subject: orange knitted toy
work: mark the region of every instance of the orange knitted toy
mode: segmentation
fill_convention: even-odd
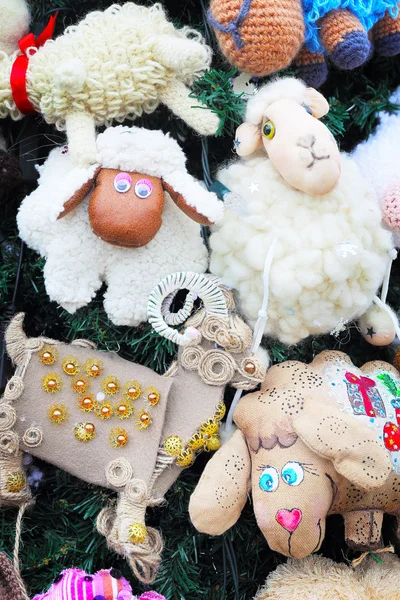
[[[371,56],[374,42],[377,52],[386,56],[392,56],[400,53],[400,18],[397,0],[375,0],[372,4],[365,0],[288,0],[211,0],[208,18],[215,32],[222,51],[230,63],[254,75],[264,76],[287,67],[294,61],[301,71],[300,75],[310,86],[317,87],[326,79],[327,69],[324,56],[328,55],[334,64],[343,69],[353,69],[363,64]]]

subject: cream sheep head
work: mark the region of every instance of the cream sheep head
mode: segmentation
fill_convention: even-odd
[[[269,369],[259,392],[254,392],[241,399],[234,413],[237,430],[209,462],[190,500],[189,510],[192,521],[198,530],[213,535],[222,534],[236,523],[251,491],[256,520],[271,549],[294,558],[302,558],[318,550],[324,538],[326,517],[331,514],[343,514],[345,523],[345,538],[349,546],[361,550],[380,547],[383,513],[399,515],[400,451],[400,374],[390,364],[379,361],[368,363],[360,369],[354,366],[348,356],[340,352],[327,351],[318,355],[310,365],[292,361],[283,362]]]
[[[307,88],[302,81],[291,78],[285,78],[268,83],[248,102],[245,122],[237,129],[235,145],[239,156],[247,156],[253,153],[262,145],[272,163],[284,180],[296,189],[311,195],[319,195],[328,193],[335,187],[341,174],[340,155],[335,139],[324,124],[318,120],[329,111],[328,102],[320,93],[311,88]]]

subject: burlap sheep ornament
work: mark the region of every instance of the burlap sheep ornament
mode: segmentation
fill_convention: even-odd
[[[318,87],[325,81],[327,74],[326,55],[340,69],[354,69],[367,61],[374,49],[383,56],[393,56],[400,53],[400,17],[398,11],[398,0],[313,0],[282,0],[278,3],[273,0],[211,0],[208,19],[214,30],[223,53],[230,63],[253,75],[264,76],[288,67],[293,61],[300,69],[300,76],[310,85]]]
[[[300,561],[289,558],[286,564],[281,564],[268,576],[265,586],[259,589],[254,600],[318,600],[398,600],[399,596],[400,576],[400,562],[399,558],[390,554],[379,554],[367,557],[356,569],[343,563],[338,563],[318,555],[314,555]]]
[[[46,289],[50,298],[72,313],[89,302],[104,282],[108,283],[104,303],[107,314],[115,324],[135,326],[147,319],[147,300],[152,289],[164,277],[178,269],[204,272],[208,265],[208,254],[202,239],[199,223],[208,224],[220,220],[223,214],[223,204],[214,194],[207,191],[187,173],[184,154],[175,140],[159,131],[119,126],[108,129],[97,137],[96,164],[86,169],[75,167],[67,148],[53,149],[43,166],[39,167],[39,187],[22,202],[17,218],[20,236],[30,246],[46,258],[44,273]]]
[[[386,285],[382,299],[375,297],[383,281],[387,279],[394,253],[391,234],[381,226],[381,212],[373,190],[361,174],[355,162],[339,150],[331,133],[319,119],[329,111],[329,105],[323,96],[297,79],[283,78],[264,85],[248,102],[245,121],[237,130],[235,144],[239,159],[218,170],[217,179],[246,203],[246,215],[227,208],[222,221],[212,229],[210,270],[238,292],[240,308],[251,323],[256,322],[264,291],[263,273],[267,255],[271,254],[271,266],[266,278],[270,287],[265,334],[274,336],[284,343],[293,344],[310,335],[340,331],[349,322],[362,316],[360,327],[367,340],[376,345],[391,343],[398,320],[384,305]],[[372,308],[375,301],[380,308]]]
[[[390,364],[380,361],[371,362],[358,369],[344,353],[327,351],[318,355],[310,365],[289,360],[270,368],[259,392],[250,393],[240,401],[234,413],[237,430],[208,463],[190,501],[190,517],[198,530],[214,535],[222,534],[237,521],[246,502],[250,484],[256,520],[271,549],[293,558],[303,558],[319,549],[324,538],[326,517],[331,514],[342,514],[344,518],[346,543],[352,548],[366,550],[379,548],[381,544],[381,528],[384,513],[400,516],[400,374]]]
[[[63,34],[53,41],[54,17],[37,39],[30,33],[19,41],[20,51],[11,55],[0,51],[0,117],[20,118],[25,114],[37,112],[49,123],[66,132],[73,159],[78,166],[86,167],[96,161],[95,125],[108,125],[114,120],[134,119],[144,113],[152,113],[161,101],[200,134],[209,135],[217,131],[219,120],[216,114],[189,97],[189,85],[209,67],[212,54],[199,33],[187,27],[178,30],[168,21],[160,3],[147,7],[128,2],[121,6],[114,4],[102,12],[96,11],[88,14],[78,25],[69,27]]]
[[[218,433],[225,410],[223,399],[224,389],[228,383],[239,389],[254,389],[264,378],[268,360],[263,354],[251,352],[252,331],[235,312],[232,293],[204,275],[193,273],[177,273],[160,282],[150,295],[148,310],[150,323],[161,335],[181,346],[177,360],[163,376],[141,365],[124,360],[113,353],[97,351],[91,342],[79,339],[69,344],[44,338],[27,338],[23,332],[23,314],[17,315],[9,326],[6,335],[7,351],[16,367],[15,374],[8,383],[0,407],[0,503],[7,505],[27,504],[30,494],[23,468],[23,453],[27,452],[54,464],[87,482],[119,491],[118,502],[105,507],[98,517],[97,528],[107,539],[109,546],[127,558],[138,578],[147,583],[154,579],[162,551],[162,539],[157,530],[145,526],[146,507],[158,505],[183,468],[190,466],[199,452],[216,450],[220,445]],[[175,292],[180,289],[188,289],[190,293],[178,313],[171,314],[169,308]],[[204,307],[189,318],[196,296],[204,302]],[[186,321],[185,333],[180,333],[169,324],[178,325]]]

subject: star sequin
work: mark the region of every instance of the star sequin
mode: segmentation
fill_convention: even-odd
[[[253,194],[253,192],[259,192],[259,184],[257,184],[253,182],[251,182],[251,184],[252,185],[248,186],[248,190],[249,189],[251,194]]]

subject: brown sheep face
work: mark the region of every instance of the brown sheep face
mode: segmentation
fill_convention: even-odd
[[[278,444],[270,450],[261,449],[256,453],[252,453],[252,491],[255,515],[258,524],[271,549],[292,557],[300,559],[318,550],[325,535],[325,520],[336,494],[337,487],[332,463],[316,455],[299,438],[291,447],[283,448]]]

